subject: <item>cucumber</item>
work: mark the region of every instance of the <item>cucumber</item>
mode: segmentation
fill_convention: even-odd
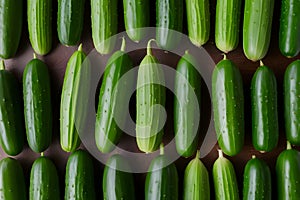
[[[300,97],[299,99],[300,93],[300,60],[296,60],[290,64],[287,68],[284,75],[284,104],[285,124],[285,128],[287,140],[291,143],[296,145],[300,145]]]
[[[80,40],[83,28],[84,11],[85,5],[85,0],[58,0],[57,26],[58,37],[61,44],[68,46],[72,46],[78,44]]]
[[[30,42],[34,51],[38,54],[41,55],[45,55],[50,52],[50,51],[52,47],[52,0],[42,0],[44,1],[36,0],[27,0],[27,13],[28,29]]]
[[[160,154],[152,160],[146,177],[145,192],[145,200],[155,200],[159,199],[170,200],[177,200],[178,198],[178,176],[176,167],[174,163],[172,163],[168,165],[168,161],[166,156],[165,156],[163,151],[164,151],[162,146],[161,145]]]
[[[238,200],[239,198],[238,184],[234,168],[232,164],[228,159],[224,157],[222,151],[218,149],[219,153],[219,157],[215,162],[213,165],[213,178],[215,190],[215,199],[218,200]]]
[[[252,79],[251,84],[251,93],[252,115],[252,142],[255,149],[262,152],[269,152],[273,150],[277,146],[279,134],[278,120],[277,101],[277,89],[276,78],[274,74],[271,69],[266,66],[261,62],[260,67],[256,71]]]
[[[274,6],[274,0],[245,0],[244,18],[243,27],[243,48],[245,56],[250,60],[255,61],[260,60],[266,56],[269,47],[271,34],[272,21]]]
[[[1,147],[5,153],[9,155],[14,156],[18,154],[23,150],[24,140],[24,127],[23,116],[24,116],[21,105],[23,104],[22,99],[21,90],[18,82],[16,78],[9,72],[5,68],[3,59],[0,63],[0,124],[0,143]]]
[[[166,93],[164,85],[164,75],[160,65],[159,65],[158,61],[152,54],[150,45],[153,40],[149,40],[147,48],[147,54],[144,58],[140,64],[138,71],[137,85],[136,96],[136,137],[138,148],[142,151],[147,153],[157,150],[162,140],[163,134],[164,119],[163,111],[165,103]]]
[[[124,20],[126,32],[129,38],[135,42],[139,42],[140,41],[144,38],[146,34],[146,30],[142,29],[148,27],[149,27],[150,19],[150,9],[149,0],[123,0],[124,16]]]
[[[244,171],[243,192],[243,199],[246,200],[271,200],[272,198],[272,193],[271,188],[272,184],[271,179],[271,174],[269,166],[262,160],[258,159],[254,155],[251,160],[248,161],[245,167]]]
[[[215,127],[219,145],[223,152],[229,156],[233,156],[239,153],[243,147],[244,141],[244,105],[243,84],[242,77],[239,70],[232,61],[228,60],[224,55],[224,59],[217,64],[213,72],[212,79],[212,99],[214,115],[214,119]]]
[[[48,148],[51,143],[52,137],[52,113],[50,85],[50,77],[47,65],[38,59],[37,59],[34,54],[34,58],[27,64],[23,74],[23,88],[24,110],[27,139],[29,145],[32,150],[36,152],[43,152]]]
[[[0,57],[4,59],[12,58],[16,53],[18,48],[21,36],[22,31],[23,15],[23,0],[17,0],[13,1],[9,0],[3,0],[1,1],[0,2],[0,20],[1,24],[0,35]]]
[[[298,55],[300,51],[300,14],[299,12],[300,8],[300,1],[298,0],[282,0],[281,9],[280,21],[279,34],[279,48],[282,54],[287,57],[293,57]]]
[[[56,168],[52,161],[48,158],[43,156],[35,160],[32,166],[30,176],[30,177],[29,200],[44,200],[48,199],[55,200],[59,200],[60,198],[59,184],[59,180]]]
[[[95,196],[94,175],[94,171],[93,162],[91,156],[86,152],[82,150],[78,150],[74,152],[73,152],[68,159],[67,166],[66,166],[65,189],[65,195],[64,199],[67,200],[71,199],[76,200],[80,200],[85,199],[92,200],[96,199]]]
[[[200,153],[198,150],[196,156],[193,160],[192,159],[189,163],[186,168],[184,173],[183,192],[183,199],[186,200],[191,200],[189,199],[198,200],[209,200],[210,198],[210,193],[209,176],[208,172],[205,166],[200,160]]]
[[[188,35],[191,41],[195,46],[199,47],[206,43],[208,41],[210,33],[210,17],[209,4],[209,0],[186,0],[186,7],[187,21]]]
[[[240,22],[241,4],[242,0],[217,0],[216,7],[216,13],[215,36],[215,42],[218,49],[226,53],[227,53],[237,48],[239,41],[239,30]]]
[[[125,39],[123,38],[122,46],[120,51],[115,52],[109,59],[104,73],[104,77],[102,83],[99,96],[98,110],[97,111],[95,129],[95,136],[96,144],[99,150],[103,153],[108,153],[114,149],[115,146],[119,141],[122,133],[115,120],[116,115],[120,119],[124,120],[126,112],[125,113],[126,106],[123,106],[123,98],[126,94],[128,92],[127,89],[133,86],[133,79],[126,78],[126,84],[119,83],[119,79],[131,69],[133,65],[132,61],[128,54],[125,53]],[[124,124],[125,120],[121,123]]]
[[[179,35],[176,31],[180,32],[182,31],[183,21],[183,0],[156,0],[156,37],[157,43],[161,48],[166,50],[170,50],[176,47],[176,46],[180,40]]]
[[[174,99],[174,124],[175,138],[176,150],[181,156],[188,157],[193,155],[197,149],[199,136],[198,131],[199,125],[200,115],[201,87],[201,76],[197,70],[197,62],[193,56],[186,51],[184,55],[179,61],[177,65],[177,71],[175,81],[174,93],[176,97]]]
[[[103,177],[103,199],[108,200],[122,199],[123,200],[134,200],[135,198],[134,182],[132,174],[127,172],[121,171],[118,169],[124,169],[129,170],[129,167],[127,162],[125,158],[124,158],[120,155],[115,154],[109,158],[105,167]]]
[[[92,34],[93,42],[96,49],[100,54],[108,54],[114,49],[115,43],[115,37],[111,37],[117,34],[118,26],[118,15],[117,17],[118,12],[117,10],[118,0],[91,0],[91,14]]]
[[[5,158],[0,161],[0,199],[7,200],[26,200],[27,196],[25,186],[25,180],[22,167],[17,160],[7,157],[9,158]]]
[[[300,195],[300,175],[299,177],[300,171],[300,152],[296,150],[291,148],[291,146],[289,142],[287,142],[287,149],[280,153],[280,154],[277,159],[276,164],[277,189],[278,199],[279,200],[294,200],[299,199]]]

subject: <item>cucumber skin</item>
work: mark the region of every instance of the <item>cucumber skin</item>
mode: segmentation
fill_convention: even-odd
[[[291,143],[296,145],[300,145],[300,98],[299,100],[300,92],[300,60],[297,60],[293,62],[287,67],[284,77],[284,101],[285,123],[285,127],[287,140]]]
[[[291,149],[287,150],[285,150],[278,156],[276,164],[277,189],[278,199],[279,200],[295,200],[299,198],[300,194],[300,175],[299,177],[300,171],[300,154],[297,150]]]
[[[150,20],[150,11],[149,0],[123,0],[124,16],[124,20],[126,32],[129,38],[134,41],[137,42],[141,41],[145,36],[146,34],[145,30],[144,30],[140,28],[145,28],[149,26]]]
[[[241,75],[238,68],[234,64],[231,60],[221,60],[216,66],[213,72],[212,83],[212,100],[213,106],[215,127],[219,145],[223,152],[229,156],[233,156],[239,153],[243,147],[244,141],[244,104],[243,83]]]
[[[199,132],[199,122],[200,116],[199,109],[200,111],[201,91],[201,76],[195,67],[197,66],[197,62],[193,56],[187,53],[179,60],[177,66],[177,71],[175,81],[175,88],[174,92],[176,96],[174,99],[174,124],[176,151],[182,156],[187,157],[192,156],[195,152],[197,148],[198,144]],[[191,93],[194,93],[197,98],[197,102],[193,102],[194,100],[190,98],[192,98]],[[192,104],[196,103],[197,105]]]
[[[109,158],[105,167],[103,177],[103,199],[108,200],[120,199],[129,200],[134,200],[135,198],[134,180],[132,174],[127,172],[116,170],[120,168],[124,169],[125,166],[127,170],[129,168],[128,164],[124,158],[119,155],[115,154]]]
[[[83,28],[85,2],[85,1],[86,0],[58,0],[58,4],[57,25],[57,29],[59,41],[64,45],[68,46],[72,46],[78,44],[80,40]]]
[[[272,22],[274,6],[274,0],[263,0],[265,1],[257,0],[245,0],[244,20],[243,29],[243,48],[245,56],[249,59],[253,61],[261,60],[267,54],[270,42]],[[257,25],[262,23],[262,26]]]
[[[52,0],[42,0],[44,1],[36,0],[27,0],[27,16],[28,26],[29,38],[33,49],[37,54],[41,55],[45,55],[49,53],[52,47]]]
[[[21,36],[22,31],[23,17],[23,0],[17,0],[13,1],[9,0],[2,0],[0,3],[0,20],[1,24],[0,35],[0,57],[4,59],[12,58],[16,53],[18,48]]]
[[[71,199],[75,200],[79,200],[86,199],[92,200],[96,199],[95,197],[94,174],[93,162],[91,156],[86,152],[82,150],[78,150],[73,153],[70,156],[68,160],[66,168],[65,187],[65,195],[64,199],[67,200]]]
[[[271,174],[269,166],[262,160],[258,159],[259,158],[255,158],[248,161],[245,167],[244,173],[243,190],[243,199],[246,200],[271,200],[272,198],[272,191],[271,187],[272,185],[271,178]]]
[[[300,51],[300,14],[299,12],[300,8],[300,1],[298,0],[282,0],[281,9],[280,21],[279,34],[279,48],[282,54],[287,57],[293,57],[298,55]]]
[[[1,199],[6,200],[26,200],[27,196],[25,186],[25,180],[23,171],[22,167],[17,160],[16,160],[12,158],[8,157],[3,159],[0,162],[0,195]]]
[[[276,78],[274,74],[271,69],[266,66],[260,66],[255,73],[252,79],[251,86],[252,115],[252,141],[253,145],[256,150],[268,152],[272,150],[277,146],[279,134],[278,118],[277,103],[277,89]]]
[[[23,74],[23,89],[24,109],[27,138],[28,143],[31,149],[36,152],[42,152],[48,148],[51,143],[52,137],[52,113],[51,98],[50,77],[47,65],[38,59],[33,59],[27,64]]]
[[[59,200],[60,198],[59,184],[59,180],[56,168],[52,161],[49,159],[45,157],[38,157],[40,158],[36,159],[32,166],[31,171],[30,178],[29,199],[32,200],[45,200],[49,199],[54,200]]]

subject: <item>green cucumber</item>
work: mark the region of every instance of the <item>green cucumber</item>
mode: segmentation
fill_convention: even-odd
[[[287,140],[291,143],[296,145],[300,145],[300,97],[299,99],[300,93],[300,60],[296,60],[290,64],[287,68],[284,75],[284,104],[285,124],[285,128]]]
[[[273,16],[274,4],[274,0],[245,0],[244,18],[243,29],[243,48],[245,56],[249,59],[253,61],[261,60],[267,53],[269,47],[271,35],[272,20]]]
[[[164,117],[162,113],[164,108],[166,95],[165,93],[164,80],[164,75],[160,65],[159,65],[158,61],[152,54],[150,45],[153,40],[149,40],[147,48],[147,54],[144,58],[140,64],[138,72],[137,84],[136,97],[136,138],[138,147],[141,151],[146,152],[152,152],[157,150],[162,140],[163,135]]]
[[[23,15],[23,0],[17,0],[13,1],[9,0],[3,0],[1,1],[0,2],[0,20],[1,24],[0,35],[0,57],[4,59],[12,58],[16,53],[18,48],[21,36],[22,31]]]
[[[27,16],[28,26],[29,38],[33,49],[37,54],[41,55],[45,55],[50,52],[50,51],[52,47],[52,0],[42,0],[44,1],[36,0],[27,0]]]
[[[212,99],[214,115],[214,119],[215,127],[219,145],[223,152],[229,156],[233,156],[239,153],[243,147],[244,141],[244,105],[243,84],[242,77],[239,70],[232,61],[228,60],[224,55],[224,59],[217,64],[213,72],[212,79]]]
[[[271,188],[272,184],[271,179],[271,174],[269,166],[262,160],[258,159],[254,155],[251,160],[248,161],[245,167],[244,171],[243,192],[243,199],[246,200],[271,200],[272,198],[272,193]]]
[[[278,118],[277,103],[277,89],[276,78],[274,74],[271,69],[266,66],[261,62],[260,67],[256,71],[252,79],[251,86],[251,93],[252,115],[252,142],[255,149],[262,152],[269,152],[277,146],[279,134]]]
[[[23,74],[23,88],[24,110],[27,139],[29,145],[32,150],[36,152],[42,152],[48,148],[51,143],[52,137],[52,113],[50,85],[50,77],[47,65],[40,60],[36,58],[34,58],[27,64]]]
[[[68,159],[67,166],[66,166],[65,189],[65,194],[64,199],[67,200],[71,199],[76,200],[81,200],[86,199],[91,200],[95,200],[95,199],[94,172],[93,161],[90,155],[86,152],[82,150],[78,150],[73,153],[72,153]]]
[[[281,9],[280,21],[279,34],[279,48],[281,52],[284,56],[291,57],[297,56],[299,54],[300,50],[300,13],[299,14],[300,6],[300,1],[298,0],[282,0]]]
[[[122,199],[123,200],[134,200],[135,198],[134,182],[133,175],[130,173],[122,171],[120,171],[120,169],[124,169],[129,170],[130,167],[128,165],[125,158],[124,158],[120,155],[114,154],[116,155],[111,156],[107,162],[104,170],[103,179],[103,199],[108,200]]]
[[[161,145],[160,154],[152,160],[146,177],[145,192],[145,200],[155,200],[159,199],[170,200],[177,200],[178,198],[178,176],[176,167],[174,163],[168,164],[168,160],[163,151],[164,151],[162,146]]]
[[[187,25],[188,31],[188,35],[191,41],[194,45],[199,47],[206,43],[208,41],[210,33],[210,17],[209,4],[209,0],[186,0]]]
[[[200,153],[198,150],[196,156],[193,160],[192,159],[189,163],[186,168],[184,173],[183,192],[183,199],[185,200],[189,200],[191,199],[196,200],[209,200],[210,198],[210,193],[209,176],[208,172],[205,166],[201,161],[199,158],[200,158]]]
[[[117,9],[118,1],[116,0],[91,0],[91,14],[92,34],[93,42],[96,49],[100,54],[108,54],[114,49],[115,43],[115,37],[111,37],[117,34],[118,26],[118,19],[117,15],[118,13]]]
[[[141,41],[145,36],[146,34],[145,30],[142,29],[145,28],[149,26],[150,18],[150,11],[149,0],[123,0],[124,16],[124,20],[126,32],[129,38],[134,41],[137,42]]]
[[[232,164],[228,159],[224,157],[222,151],[218,149],[219,153],[219,157],[215,162],[213,165],[213,178],[215,190],[215,199],[218,200],[238,200],[239,198],[238,184],[234,168]]]
[[[278,199],[279,200],[294,200],[299,199],[300,195],[300,175],[299,177],[300,171],[300,152],[296,150],[291,148],[291,146],[289,142],[287,142],[287,149],[280,153],[280,154],[277,159],[276,164],[277,189]]]
[[[176,31],[180,32],[182,31],[183,21],[183,0],[156,0],[156,26],[157,28],[156,33],[156,37],[157,43],[162,49],[169,50],[173,49],[177,45],[180,40],[180,39]]]
[[[122,46],[120,51],[115,52],[109,59],[104,73],[104,77],[102,83],[99,96],[98,110],[97,111],[95,129],[95,136],[96,144],[99,150],[104,153],[108,153],[114,149],[115,145],[119,142],[122,132],[118,126],[115,119],[116,116],[123,120],[125,119],[125,108],[122,97],[128,92],[127,89],[133,86],[133,79],[126,78],[126,83],[122,84],[119,83],[119,79],[131,69],[133,65],[132,61],[128,54],[125,53],[125,39],[123,38]],[[121,122],[124,124],[124,121]]]
[[[85,5],[85,0],[58,0],[57,26],[58,37],[61,44],[68,46],[72,46],[78,44],[80,40],[83,28],[84,11]]]
[[[35,160],[32,166],[30,176],[30,177],[29,200],[45,200],[49,199],[54,200],[59,200],[60,198],[59,183],[59,179],[57,171],[55,166],[51,160],[49,158],[42,156]]]
[[[9,72],[5,69],[4,62],[3,59],[0,63],[0,134],[0,141],[1,147],[5,153],[9,155],[14,156],[18,154],[23,150],[24,140],[24,134],[25,136],[24,128],[22,104],[23,104],[22,99],[21,90],[18,82],[16,78]]]
[[[180,59],[177,65],[177,71],[175,81],[174,93],[176,97],[174,99],[174,125],[175,137],[176,149],[179,154],[185,157],[188,157],[194,154],[197,148],[199,135],[198,133],[199,125],[200,115],[201,87],[201,76],[197,70],[197,62],[193,56],[186,51],[185,55]]]
[[[17,160],[7,157],[9,158],[5,158],[0,161],[0,199],[3,200],[26,200],[27,198],[26,190],[25,181],[24,175],[22,167]]]
[[[237,48],[239,41],[239,30],[240,22],[241,4],[242,0],[217,0],[216,9],[216,13],[215,36],[215,42],[218,49],[226,53],[227,53]]]

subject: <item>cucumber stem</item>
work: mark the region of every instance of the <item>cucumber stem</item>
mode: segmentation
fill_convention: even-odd
[[[155,39],[151,39],[148,41],[147,48],[147,55],[153,56],[152,55],[151,46],[151,42],[155,41]]]
[[[185,54],[189,54],[189,50],[185,50]]]
[[[0,65],[0,70],[5,70],[5,65],[4,60],[1,60]]]
[[[293,149],[292,148],[291,144],[288,140],[287,142],[287,150]]]
[[[218,152],[219,158],[223,158],[223,156],[224,158],[223,153],[221,149],[218,149]]]
[[[200,150],[197,150],[196,155],[196,157],[194,158],[200,159]]]
[[[255,159],[257,157],[254,155],[252,155],[252,159]]]
[[[126,43],[124,35],[122,38],[122,42],[120,51],[124,52],[126,47]]]
[[[264,62],[263,64],[262,60],[260,60],[260,66],[264,66]]]
[[[160,155],[164,155],[164,146],[162,142],[160,145]]]
[[[33,53],[33,59],[36,59],[37,57],[35,53]]]
[[[41,152],[41,157],[44,157],[44,152]]]
[[[227,60],[227,57],[225,53],[223,55],[223,60]]]
[[[82,51],[82,43],[81,43],[78,48],[78,51]]]

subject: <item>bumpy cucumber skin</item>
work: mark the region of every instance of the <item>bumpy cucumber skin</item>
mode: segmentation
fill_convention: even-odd
[[[85,0],[58,0],[58,4],[57,25],[57,29],[59,41],[64,45],[68,46],[72,46],[78,44],[80,40],[82,32],[83,26],[84,12],[85,4]]]
[[[16,53],[18,48],[22,30],[23,16],[23,0],[14,0],[16,1],[8,0],[2,0],[0,3],[0,20],[1,24],[0,35],[0,57],[4,59],[12,58]]]
[[[287,140],[291,143],[296,145],[300,145],[300,100],[299,95],[300,97],[300,60],[297,60],[293,62],[287,67],[284,77],[284,103],[285,123],[285,127]]]
[[[117,32],[118,24],[117,10],[118,0],[91,0],[91,12],[92,32],[92,36],[94,45],[97,51],[101,54],[108,54],[114,49],[116,38],[112,37],[113,36],[118,33]]]
[[[218,49],[226,53],[227,53],[233,50],[238,46],[239,40],[239,30],[240,22],[241,4],[242,0],[217,0],[216,11],[215,37],[215,42]]]
[[[243,27],[243,48],[245,56],[249,59],[253,61],[261,60],[267,54],[270,42],[272,22],[274,6],[274,0],[245,0],[244,20]]]
[[[0,199],[7,200],[26,200],[27,198],[25,183],[25,180],[22,167],[21,166],[17,160],[7,157],[9,158],[5,158],[0,161]]]
[[[31,171],[30,178],[29,199],[32,200],[45,200],[49,199],[54,200],[59,200],[60,198],[59,184],[59,180],[56,168],[52,161],[48,158],[44,157],[39,157],[41,158],[36,159],[32,166]]]
[[[253,158],[247,162],[244,172],[243,191],[243,199],[246,200],[271,200],[272,198],[272,193],[271,188],[272,184],[271,179],[271,174],[269,166],[262,160],[261,160],[257,158]]]
[[[124,20],[126,32],[129,38],[134,41],[137,42],[141,41],[145,36],[146,34],[145,30],[141,29],[149,26],[150,18],[150,11],[149,0],[123,0],[124,16]]]
[[[241,151],[244,143],[244,104],[243,83],[241,75],[239,70],[232,61],[226,59],[219,62],[213,72],[212,83],[212,99],[214,115],[214,119],[215,127],[219,145],[223,152],[229,156],[233,156],[237,154]]]
[[[197,67],[197,63],[194,57],[188,53],[184,53],[186,54],[182,57],[177,65],[177,72],[175,80],[175,88],[174,92],[176,96],[174,99],[174,125],[175,137],[176,149],[179,154],[185,157],[192,156],[195,152],[197,148],[199,135],[198,133],[199,125],[200,114],[201,88],[201,76],[195,67]],[[197,99],[193,99],[194,96]]]
[[[300,51],[300,14],[299,9],[300,11],[300,1],[298,0],[282,0],[281,9],[280,23],[279,34],[279,48],[282,54],[287,57],[293,57],[298,55]]]
[[[134,182],[133,175],[130,173],[122,171],[117,170],[120,169],[125,169],[123,168],[129,169],[129,168],[128,164],[124,158],[119,155],[116,154],[111,157],[108,160],[104,170],[103,179],[103,199],[108,200],[120,199],[129,200],[134,200],[135,198]]]
[[[44,1],[36,0],[27,0],[27,16],[28,26],[29,38],[33,49],[37,54],[41,55],[45,55],[50,52],[50,51],[52,47],[52,0],[42,0]]]
[[[27,64],[23,74],[23,87],[24,109],[25,120],[27,139],[29,145],[32,150],[36,152],[42,152],[48,148],[51,142],[52,136],[52,112],[50,88],[50,77],[47,66],[41,60],[37,59],[33,59]]]
[[[255,73],[252,79],[251,86],[251,93],[252,115],[252,142],[255,149],[261,151],[265,152],[269,152],[277,146],[279,134],[278,118],[277,103],[277,87],[276,78],[274,74],[271,69],[266,66],[260,66]]]

